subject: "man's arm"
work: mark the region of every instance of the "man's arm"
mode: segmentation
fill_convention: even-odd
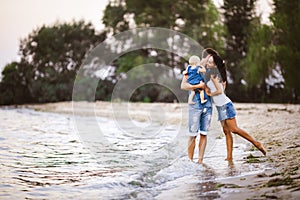
[[[198,84],[196,85],[192,85],[187,82],[188,76],[189,75],[184,75],[182,79],[181,85],[181,89],[184,90],[194,90],[198,88],[204,89],[205,85],[202,81]]]

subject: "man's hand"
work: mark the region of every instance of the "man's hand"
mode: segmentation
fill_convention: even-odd
[[[205,87],[205,83],[202,81],[200,81],[200,83],[196,85],[193,86],[197,87],[194,89],[204,89]]]

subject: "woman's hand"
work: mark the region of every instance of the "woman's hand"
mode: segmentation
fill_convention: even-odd
[[[206,85],[205,90],[205,91],[208,96],[211,96],[211,91],[210,90]]]
[[[211,74],[211,77],[210,77],[213,82],[220,82],[220,78],[217,76]]]

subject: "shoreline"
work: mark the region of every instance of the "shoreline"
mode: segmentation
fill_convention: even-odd
[[[274,170],[266,170],[262,173],[254,175],[248,175],[244,177],[236,177],[218,180],[218,188],[221,199],[300,199],[300,169],[299,165],[300,161],[300,105],[288,104],[267,104],[245,103],[234,103],[237,113],[237,119],[239,127],[248,131],[256,139],[262,142],[267,150],[267,156],[262,159],[265,165]],[[187,111],[187,104],[171,103],[126,103],[127,108],[130,118],[139,121],[147,121],[153,115],[157,117],[162,113],[164,114],[164,120],[166,120],[171,124],[182,123],[186,126],[187,118],[186,113],[182,114],[182,110]],[[105,117],[110,118],[114,117],[113,109],[117,109],[118,107],[113,108],[111,102],[73,102],[76,107],[77,111],[83,115],[95,115],[98,117]],[[64,114],[73,114],[72,102],[59,102],[55,103],[36,104],[13,106],[19,108],[28,108],[43,112],[50,112]],[[262,162],[254,158],[253,158],[252,162]],[[2,106],[5,107],[14,107],[12,106]],[[163,111],[161,113],[156,111]]]

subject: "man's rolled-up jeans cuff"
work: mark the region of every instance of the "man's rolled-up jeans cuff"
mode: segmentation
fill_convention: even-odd
[[[207,131],[199,131],[197,132],[189,132],[189,136],[193,137],[194,136],[198,136],[199,134],[207,136],[205,135],[207,135]]]
[[[207,135],[207,131],[199,131],[200,134],[206,136]]]

